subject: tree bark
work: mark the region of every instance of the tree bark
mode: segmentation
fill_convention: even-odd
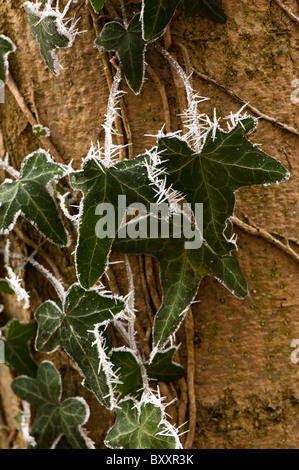
[[[180,362],[186,367],[186,378],[171,386],[160,385],[170,401],[176,395],[178,399],[170,412],[177,423],[183,423],[188,417],[189,408],[193,435],[187,439],[186,448],[294,448],[298,447],[296,434],[299,397],[298,368],[290,359],[292,338],[299,338],[299,321],[297,313],[299,300],[298,260],[263,238],[247,233],[246,226],[241,224],[236,228],[239,249],[237,255],[249,286],[249,295],[243,300],[236,299],[213,278],[204,278],[196,298],[201,301],[193,306],[186,327],[182,325],[178,333]],[[298,127],[297,104],[292,85],[297,73],[298,54],[296,50],[297,24],[275,1],[223,0],[222,5],[228,17],[227,24],[216,24],[199,15],[191,20],[184,18],[181,4],[164,38],[164,45],[186,70],[193,70],[193,86],[210,100],[201,104],[202,111],[211,115],[216,107],[218,116],[225,116],[249,102],[256,112],[271,119],[260,118],[257,131],[249,137],[254,143],[261,144],[264,151],[282,162],[291,171],[291,180],[280,185],[251,187],[238,190],[235,217],[250,225],[262,228],[298,253],[299,223],[299,163],[295,155],[298,136],[292,129]],[[93,43],[100,29],[86,1],[80,10],[78,27],[86,32],[77,37],[72,49],[60,50],[59,57],[64,69],[57,78],[46,68],[30,30],[21,0],[1,0],[0,5],[0,33],[8,36],[17,45],[17,51],[9,57],[11,75],[33,117],[51,130],[51,140],[62,161],[68,163],[73,160],[76,170],[88,152],[91,141],[103,143],[103,125],[113,70],[108,55],[94,48]],[[167,130],[176,131],[181,127],[181,114],[185,101],[184,88],[166,60],[153,45],[149,44],[146,59],[149,66],[141,95],[134,96],[123,79],[122,87],[127,93],[122,100],[122,114],[126,119],[118,124],[123,130],[123,142],[131,144],[126,151],[126,158],[134,157],[155,145],[154,134],[167,122]],[[21,110],[10,90],[6,87],[4,104],[0,104],[0,158],[8,151],[12,166],[18,169],[25,156],[40,147],[48,149],[47,144],[33,135],[28,119]],[[161,299],[157,262],[146,256],[130,256],[136,287],[137,326],[144,352],[148,353],[150,341],[148,333]],[[69,249],[59,249],[47,242],[40,247],[43,239],[29,223],[20,219],[11,237],[13,250],[26,256],[37,247],[40,251],[36,259],[51,271],[54,264],[66,288],[76,281],[73,255],[75,236]],[[91,417],[86,427],[98,448],[104,448],[103,440],[108,429],[113,423],[113,414],[104,409],[89,392],[80,385],[81,379],[71,362],[61,350],[49,355],[34,353],[37,361],[52,359],[62,374],[66,396],[84,395],[91,408]],[[33,267],[27,266],[23,276],[32,301],[30,311],[25,311],[13,296],[2,295],[4,310],[0,320],[2,326],[11,316],[27,322],[41,303],[54,295],[52,288]],[[20,403],[10,389],[12,374],[6,366],[0,364],[0,427],[3,421],[2,445],[26,447],[13,418]],[[113,265],[110,280],[111,289],[126,295],[128,288],[125,273],[120,265]],[[285,0],[284,5],[298,17],[299,9],[296,0]],[[106,7],[109,14],[115,9],[121,15],[119,1],[107,0]],[[139,0],[126,2],[128,15],[139,9]],[[73,15],[79,5],[72,4],[69,16]],[[68,2],[61,1],[62,8]]]

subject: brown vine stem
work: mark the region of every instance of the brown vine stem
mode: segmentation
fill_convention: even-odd
[[[191,307],[190,307],[186,316],[185,321],[186,342],[188,358],[187,361],[187,380],[188,388],[189,408],[188,412],[189,418],[189,431],[184,445],[185,449],[192,449],[195,435],[196,425],[196,402],[194,382],[195,370],[195,365],[194,336],[194,322]]]
[[[220,84],[214,79],[204,74],[193,68],[194,73],[200,78],[206,81],[210,82],[214,84],[218,87],[222,89],[228,94],[238,100],[244,104],[247,104],[247,108],[255,114],[261,118],[267,121],[272,123],[286,131],[294,134],[299,136],[299,130],[287,125],[264,113],[257,108],[253,106],[248,103],[244,99],[240,97],[234,92],[224,85]]]
[[[32,127],[38,124],[35,118],[29,109],[16,84],[13,79],[10,73],[6,80],[6,84],[14,97],[17,103],[27,120],[31,125]],[[53,143],[49,137],[39,137],[40,140],[44,147],[47,147],[52,155],[55,159],[57,161],[65,165],[65,163],[62,157],[61,157]]]
[[[286,253],[294,260],[299,263],[299,256],[289,245],[287,240],[287,244],[282,243],[281,241],[271,235],[270,233],[263,229],[258,227],[255,227],[244,222],[233,215],[230,219],[233,223],[235,225],[247,233],[251,235],[259,237],[267,241]]]
[[[166,132],[171,132],[171,118],[168,100],[164,84],[162,82],[158,76],[149,64],[147,64],[146,70],[156,85],[158,89],[161,98],[163,109],[164,119],[166,126]]]
[[[274,0],[277,5],[285,12],[290,19],[298,24],[299,23],[299,19],[287,6],[283,4],[281,0]]]

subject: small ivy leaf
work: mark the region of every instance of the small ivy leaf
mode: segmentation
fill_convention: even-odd
[[[215,131],[211,129],[201,150],[200,154],[195,153],[186,142],[175,136],[163,137],[158,139],[158,149],[162,154],[163,163],[160,165],[165,168],[168,187],[172,184],[174,189],[182,192],[194,211],[195,202],[203,204],[204,238],[214,252],[223,255],[235,249],[235,244],[224,236],[228,218],[233,215],[235,200],[235,191],[240,187],[252,185],[277,183],[286,180],[289,176],[288,172],[279,162],[262,151],[246,138],[246,134],[255,129],[256,121],[250,117],[244,117],[230,132],[225,132],[219,128]]]
[[[4,341],[5,355],[5,364],[8,366],[19,375],[24,374],[32,377],[36,377],[37,367],[30,354],[28,343],[34,336],[36,332],[36,325],[32,323],[26,324],[22,324],[16,319],[12,319],[6,324],[4,333],[5,337],[0,337],[0,341]]]
[[[157,38],[157,36],[161,35],[168,24],[171,20],[180,1],[181,0],[143,0],[142,5],[143,38],[147,41],[150,41]]]
[[[38,323],[38,330],[35,345],[37,350],[48,353],[56,350],[60,345],[75,362],[78,366],[84,379],[83,384],[92,391],[100,401],[109,407],[111,399],[109,384],[109,377],[104,368],[102,368],[93,332],[95,325],[104,324],[114,319],[116,315],[120,313],[125,309],[125,305],[121,300],[114,298],[110,298],[99,295],[96,291],[86,291],[76,283],[69,288],[66,294],[65,300],[61,308],[55,303],[51,301],[46,301],[36,310],[35,317]]]
[[[106,51],[116,51],[118,55],[120,63],[128,84],[131,89],[137,94],[140,92],[143,83],[144,73],[144,64],[145,42],[142,37],[142,32],[139,13],[133,17],[127,28],[127,29],[118,22],[111,22],[106,24],[100,34],[95,41],[95,45]]]
[[[0,292],[2,292],[10,294],[14,294],[16,292],[12,288],[9,282],[5,279],[0,279]]]
[[[96,13],[100,13],[99,12],[102,8],[105,2],[105,0],[90,0],[90,2],[93,8]]]
[[[8,61],[8,56],[11,52],[15,52],[16,48],[16,47],[12,41],[7,37],[3,35],[0,35],[0,82],[1,80],[4,84],[5,83],[7,75],[8,75],[9,68]]]
[[[160,261],[160,275],[164,295],[162,304],[155,318],[153,333],[153,342],[154,346],[161,348],[168,342],[170,336],[176,332],[189,306],[196,296],[199,284],[204,276],[209,275],[213,276],[223,284],[235,295],[241,298],[247,295],[247,285],[235,256],[219,256],[215,254],[205,245],[198,249],[185,249],[185,239],[182,232],[180,239],[172,236],[181,229],[181,221],[171,221],[169,230],[170,238],[155,238],[121,239],[117,238],[114,243],[115,249],[122,252],[131,253],[145,253],[155,257]]]
[[[185,375],[185,371],[183,367],[177,363],[173,362],[173,356],[177,348],[173,347],[167,350],[163,351],[158,351],[151,362],[145,364],[147,372],[149,379],[154,379],[158,381],[171,382],[177,380]]]
[[[7,234],[14,226],[20,214],[28,220],[48,239],[55,244],[63,246],[67,245],[67,235],[59,215],[56,205],[47,188],[49,183],[54,179],[60,178],[64,175],[65,171],[61,165],[52,162],[50,155],[41,149],[25,157],[21,167],[20,179],[17,181],[6,180],[0,187],[0,234]]]
[[[42,126],[41,124],[37,124],[32,127],[32,130],[36,137],[40,138],[41,137],[49,137],[50,135],[50,130],[46,127]]]
[[[63,26],[62,21],[58,18],[58,14],[43,16],[43,12],[39,12],[38,6],[29,1],[26,1],[23,6],[27,14],[31,31],[36,40],[42,57],[49,68],[55,75],[59,75],[60,71],[60,67],[58,61],[55,51],[58,48],[67,48],[71,46],[74,36]]]
[[[162,420],[163,416],[161,409],[153,403],[145,403],[142,401],[138,403],[134,400],[128,399],[118,403],[118,407],[116,410],[116,420],[114,426],[110,429],[106,438],[105,443],[108,447],[114,448],[133,449],[176,449],[176,442],[174,436],[159,434],[166,431],[166,427]]]
[[[64,435],[72,448],[83,449],[90,447],[90,442],[84,434],[81,426],[85,424],[89,417],[89,409],[87,404],[83,398],[68,398],[61,403],[61,378],[59,373],[53,364],[48,361],[44,361],[39,367],[37,374],[36,379],[24,376],[16,378],[12,383],[12,389],[16,395],[38,408],[32,427],[32,435],[36,442],[35,449],[47,449],[58,443],[59,439]]]
[[[185,12],[185,17],[189,18],[198,14],[202,14],[206,16],[212,20],[217,23],[225,23],[227,19],[226,15],[220,6],[217,0],[184,0]]]
[[[132,396],[136,396],[138,391],[142,391],[143,384],[140,366],[135,356],[131,350],[117,349],[112,351],[111,356],[110,356],[116,373],[122,383],[117,384],[117,389],[123,397],[130,395]]]
[[[103,168],[100,162],[93,159],[86,159],[82,170],[71,174],[71,184],[73,188],[81,191],[84,195],[81,205],[81,216],[79,222],[79,238],[76,253],[76,263],[79,283],[85,288],[89,288],[94,285],[105,270],[108,256],[115,235],[121,222],[117,218],[119,203],[118,196],[125,195],[127,205],[137,202],[142,202],[148,209],[151,202],[155,204],[155,193],[149,182],[146,169],[144,167],[144,156],[140,156],[133,160],[120,162],[109,168]],[[104,238],[99,238],[95,230],[100,218],[96,213],[97,206],[103,203],[110,203],[115,209],[115,229],[111,235]]]

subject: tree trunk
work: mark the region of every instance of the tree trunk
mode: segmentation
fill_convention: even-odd
[[[179,425],[189,419],[190,433],[184,446],[194,448],[297,448],[296,435],[299,393],[297,366],[290,359],[292,338],[299,338],[299,321],[297,317],[299,298],[298,258],[290,253],[289,246],[298,254],[299,222],[298,178],[299,164],[295,156],[298,134],[293,130],[298,122],[295,89],[291,84],[297,78],[296,23],[275,1],[223,0],[222,5],[228,17],[227,24],[216,24],[200,15],[186,20],[181,5],[164,37],[164,45],[187,71],[193,70],[193,87],[210,100],[201,104],[201,110],[211,116],[215,107],[219,118],[235,112],[246,102],[255,108],[253,115],[261,117],[257,131],[250,137],[253,142],[262,145],[265,152],[281,161],[291,171],[291,179],[282,185],[250,187],[238,190],[235,212],[239,251],[237,255],[249,286],[249,295],[243,300],[236,299],[213,278],[204,278],[196,298],[201,301],[193,306],[177,335],[180,360],[186,369],[186,377],[173,385],[160,384],[168,399],[179,398],[169,411]],[[56,157],[67,164],[73,159],[76,170],[88,152],[91,141],[103,143],[103,125],[113,72],[108,55],[94,48],[93,43],[101,28],[94,23],[95,16],[86,1],[78,13],[80,30],[86,32],[77,37],[72,48],[58,51],[63,70],[57,78],[46,68],[30,30],[22,0],[1,0],[0,5],[0,33],[9,37],[17,45],[17,51],[9,57],[11,75],[27,106],[37,121],[50,129]],[[181,126],[180,114],[185,106],[184,88],[166,60],[151,44],[146,54],[146,79],[141,94],[135,97],[123,80],[122,87],[127,93],[121,101],[123,121],[118,123],[123,132],[123,142],[131,144],[123,157],[132,158],[155,145],[154,135],[166,121],[167,131],[177,131]],[[7,86],[4,104],[0,104],[0,158],[9,153],[11,164],[18,170],[25,156],[40,147],[48,149],[48,144],[33,135],[31,126]],[[43,239],[25,220],[20,218],[11,236],[11,249],[26,256],[38,248],[37,260],[55,274],[59,274],[66,288],[76,281],[73,256],[74,242],[70,248],[60,249],[47,242],[42,245]],[[130,258],[134,274],[139,337],[145,353],[149,351],[149,331],[161,298],[157,262],[148,256],[132,256]],[[86,427],[97,448],[105,448],[103,441],[109,427],[113,424],[114,416],[99,404],[90,392],[82,387],[80,375],[61,350],[49,355],[34,352],[36,361],[51,359],[62,373],[65,394],[69,396],[84,395],[91,408],[91,417]],[[0,327],[12,316],[27,322],[41,303],[54,295],[51,285],[32,267],[28,266],[21,274],[32,301],[29,312],[11,296],[2,294],[4,307]],[[9,388],[13,375],[6,366],[0,364],[0,420],[2,446],[26,447],[13,418],[21,404]],[[125,295],[128,288],[124,269],[114,264],[109,286]],[[252,227],[262,228],[288,248],[278,247],[266,239],[263,231],[253,233]],[[118,0],[106,0],[107,14],[121,13]],[[298,16],[299,10],[296,0],[285,0],[282,4]],[[140,2],[127,0],[126,5],[128,14],[138,10]],[[81,5],[72,4],[69,16]]]

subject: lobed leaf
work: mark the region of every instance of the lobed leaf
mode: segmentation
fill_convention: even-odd
[[[45,361],[39,367],[36,378],[22,376],[15,379],[12,383],[12,388],[15,394],[24,400],[37,407],[37,412],[32,427],[32,435],[36,441],[35,449],[48,449],[56,446],[62,437],[67,440],[68,444],[75,449],[84,449],[90,447],[90,443],[82,431],[81,426],[87,422],[89,415],[89,409],[87,404],[83,398],[69,398],[61,402],[61,380],[59,372],[51,362]]]
[[[143,83],[144,73],[144,64],[145,42],[142,37],[142,32],[139,13],[132,18],[127,28],[117,22],[110,22],[105,25],[102,31],[95,41],[95,45],[106,51],[116,51],[118,55],[120,63],[128,84],[131,89],[137,94],[140,92]]]
[[[35,346],[37,350],[48,353],[56,350],[59,346],[63,347],[67,354],[73,359],[80,369],[81,374],[84,378],[83,384],[95,394],[99,401],[110,407],[111,401],[111,391],[109,387],[109,379],[104,368],[102,368],[93,331],[96,325],[103,324],[114,319],[115,315],[123,311],[125,307],[124,303],[118,299],[101,296],[95,291],[86,291],[76,283],[69,288],[66,294],[65,300],[61,308],[55,303],[51,301],[47,301],[40,306],[36,311],[35,316],[38,323],[38,328]]]
[[[0,82],[1,80],[4,84],[5,83],[7,75],[8,75],[9,68],[8,61],[8,56],[11,52],[15,52],[16,48],[13,42],[7,37],[3,35],[0,35]]]
[[[28,343],[35,336],[36,330],[36,325],[32,323],[24,324],[20,323],[17,319],[12,319],[5,325],[4,338],[0,336],[0,341],[4,342],[5,354],[5,364],[18,374],[25,374],[31,377],[36,377],[37,367],[30,354]]]
[[[129,395],[134,396],[138,395],[138,391],[142,391],[143,385],[142,377],[140,367],[136,358],[132,350],[128,350],[116,349],[112,351],[112,352],[110,357],[114,367],[115,371],[121,382],[121,383],[117,385],[117,389],[123,397]]]
[[[142,13],[143,33],[143,37],[145,41],[149,41],[154,39],[163,32],[166,27],[171,20],[180,1],[181,0],[142,0]]]
[[[185,375],[185,371],[183,367],[177,363],[173,362],[173,356],[177,348],[173,347],[167,350],[163,351],[158,351],[155,355],[151,362],[145,364],[148,377],[151,379],[168,383],[177,380]]]
[[[99,13],[99,12],[102,8],[104,6],[105,0],[90,0],[91,5],[92,5],[95,12],[98,13]]]
[[[15,224],[17,219],[20,214],[28,220],[47,238],[54,243],[63,246],[67,244],[67,235],[59,215],[56,205],[47,188],[49,183],[54,179],[62,177],[65,171],[61,165],[52,162],[50,156],[44,150],[40,149],[25,158],[22,164],[19,181],[14,181],[6,180],[0,187],[0,234],[6,234],[11,231]]]

